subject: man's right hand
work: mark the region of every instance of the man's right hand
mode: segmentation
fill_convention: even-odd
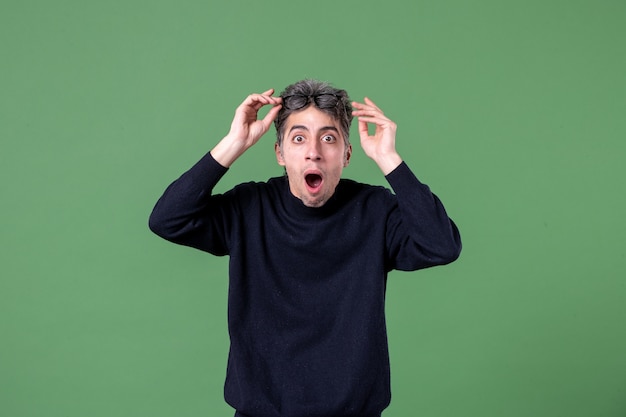
[[[273,97],[274,89],[270,89],[260,94],[252,94],[248,96],[236,110],[229,133],[211,150],[211,154],[216,161],[225,167],[230,167],[234,161],[259,140],[269,129],[272,123],[276,117],[281,107],[282,97]],[[262,107],[267,105],[273,106],[263,119],[258,119],[258,112]]]

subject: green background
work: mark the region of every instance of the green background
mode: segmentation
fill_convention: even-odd
[[[391,273],[387,304],[392,366],[392,404],[383,416],[626,416],[626,293],[624,161],[626,154],[626,3],[622,1],[340,1],[26,1],[0,1],[0,417],[149,416],[229,416],[234,412],[222,399],[228,344],[226,324],[227,260],[167,243],[148,232],[147,217],[164,188],[213,146],[228,130],[235,107],[249,94],[309,77],[330,81],[360,100],[367,94],[398,124],[397,147],[418,176],[440,196],[462,231],[464,250],[460,259],[449,266],[411,273]],[[220,192],[242,181],[267,179],[282,172],[273,159],[273,130],[235,164],[220,185]],[[384,184],[384,178],[361,150],[353,127],[355,154],[345,176],[366,182]]]

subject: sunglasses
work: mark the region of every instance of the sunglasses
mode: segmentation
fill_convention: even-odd
[[[341,99],[341,95],[331,94],[321,94],[313,95],[295,94],[293,95],[288,95],[283,97],[283,108],[290,110],[298,110],[307,106],[312,99],[316,106],[321,109],[333,108],[337,106]]]

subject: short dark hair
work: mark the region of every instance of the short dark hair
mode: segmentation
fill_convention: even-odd
[[[334,95],[338,100],[337,106],[328,108],[326,107],[322,108],[318,107],[314,99],[309,99],[307,104],[303,107],[296,109],[288,109],[284,104],[281,108],[274,122],[276,130],[278,146],[282,146],[282,142],[284,133],[284,125],[287,119],[292,113],[300,111],[307,108],[312,105],[339,121],[346,147],[349,146],[349,136],[350,126],[353,118],[351,102],[346,91],[342,89],[338,89],[330,85],[329,83],[311,79],[306,79],[297,82],[286,87],[280,96],[284,98],[293,95],[311,98],[321,95]]]

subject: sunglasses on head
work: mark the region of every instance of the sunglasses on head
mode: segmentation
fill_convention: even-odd
[[[298,94],[288,95],[283,97],[283,107],[289,110],[297,110],[305,107],[309,104],[311,99],[312,99],[316,106],[321,109],[332,108],[336,107],[341,99],[340,95],[324,93],[326,94],[305,95],[303,94]]]

